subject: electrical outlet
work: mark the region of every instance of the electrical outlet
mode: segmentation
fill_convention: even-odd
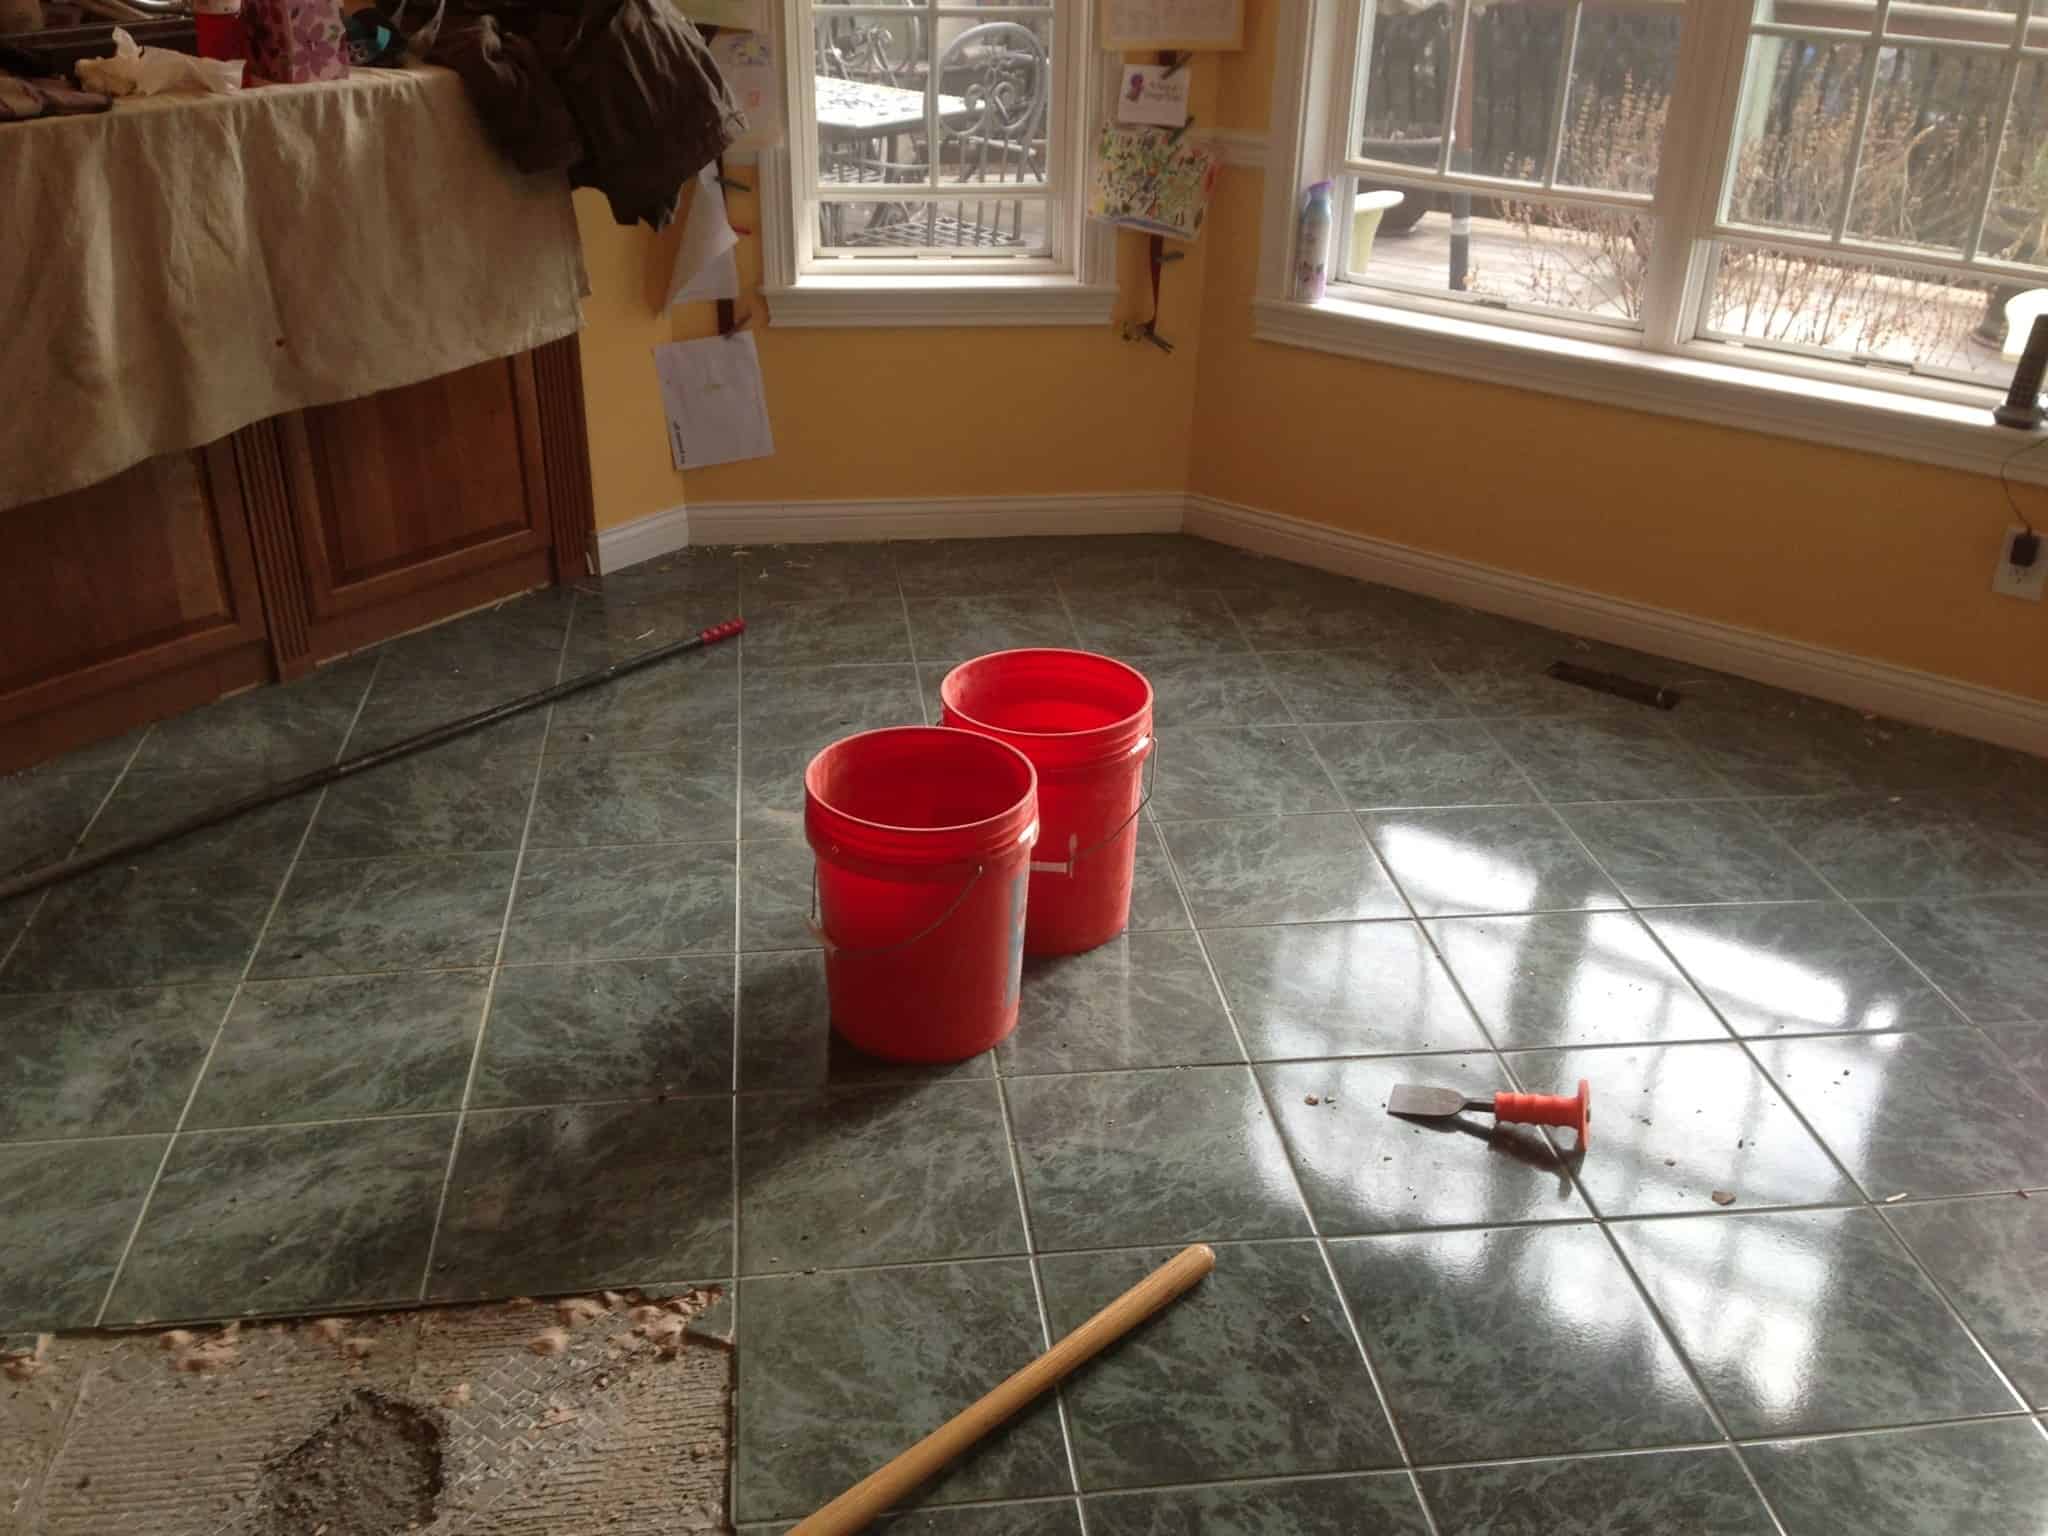
[[[2044,539],[2032,565],[2024,567],[2011,564],[2010,553],[2014,539],[2026,530],[2014,525],[2007,530],[1994,571],[1992,589],[1994,593],[2033,602],[2042,602],[2044,593],[2044,584],[2048,584],[2048,539]]]

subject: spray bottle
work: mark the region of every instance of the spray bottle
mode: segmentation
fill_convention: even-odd
[[[1333,183],[1325,179],[1309,186],[1298,233],[1295,296],[1300,302],[1315,303],[1322,301],[1325,293],[1333,219]]]

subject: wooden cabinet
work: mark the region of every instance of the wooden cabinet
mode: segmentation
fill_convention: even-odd
[[[96,485],[3,514],[8,556],[0,580],[0,772],[264,680],[271,675],[262,601],[232,454],[223,443],[193,453],[155,458]]]
[[[162,456],[84,490],[0,513],[9,558],[0,581],[0,771],[7,771],[253,684],[300,675],[322,661],[520,591],[583,574],[591,547],[592,518],[580,375],[575,338],[376,396],[270,419],[192,453]]]

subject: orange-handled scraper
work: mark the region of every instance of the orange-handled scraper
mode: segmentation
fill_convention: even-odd
[[[1576,1095],[1527,1094],[1501,1091],[1488,1098],[1469,1098],[1457,1089],[1417,1085],[1399,1085],[1391,1090],[1387,1104],[1388,1114],[1430,1119],[1450,1118],[1470,1109],[1493,1114],[1498,1122],[1521,1122],[1575,1129],[1580,1147],[1586,1144],[1590,1114],[1589,1085],[1581,1078]]]

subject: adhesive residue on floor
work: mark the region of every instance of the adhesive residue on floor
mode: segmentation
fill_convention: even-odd
[[[632,1536],[726,1529],[732,1378],[731,1346],[716,1335],[718,1292],[703,1289],[661,1299],[622,1294],[274,1324],[42,1339],[0,1389],[0,1516],[24,1536],[308,1536],[539,1535],[592,1528]]]

